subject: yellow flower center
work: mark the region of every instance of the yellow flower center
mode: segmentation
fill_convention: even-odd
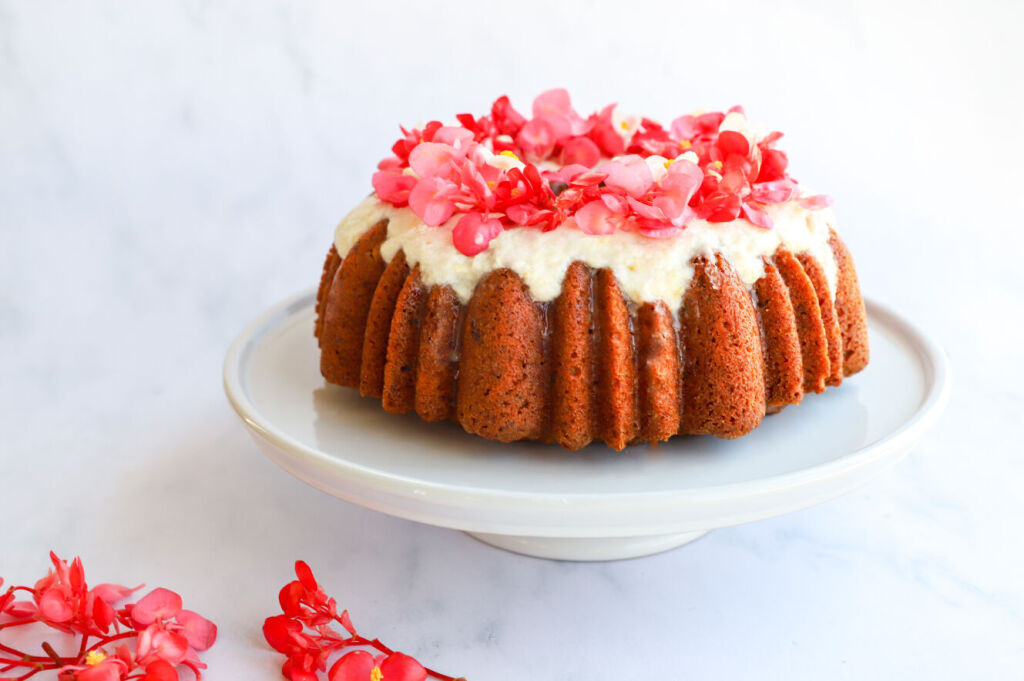
[[[383,675],[379,667],[375,667],[371,670],[370,677],[370,681],[380,681],[383,679]]]
[[[516,160],[519,160],[518,156],[512,151],[510,150],[502,150],[499,155],[502,155],[510,157]],[[377,681],[376,679],[373,681]]]
[[[666,159],[664,163],[664,167],[667,169],[674,163],[675,159]]]
[[[107,656],[101,650],[92,650],[87,653],[85,659],[86,666],[94,666],[99,664],[105,660]]]
[[[711,165],[717,169],[722,169],[723,165],[724,164],[720,161],[716,160],[711,163]]]
[[[684,149],[689,149],[692,145],[691,141],[683,140],[679,142],[680,147]]]
[[[623,130],[627,130],[629,129],[629,125],[627,121],[623,120],[622,122],[621,120],[620,126]]]

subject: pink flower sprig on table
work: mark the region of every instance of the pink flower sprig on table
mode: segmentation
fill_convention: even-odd
[[[773,227],[765,206],[795,201],[810,211],[830,205],[828,197],[803,195],[796,181],[787,173],[788,157],[774,145],[783,135],[775,131],[764,136],[749,123],[742,108],[677,117],[668,128],[646,117],[620,115],[614,104],[585,117],[573,108],[568,92],[559,88],[542,93],[533,102],[531,119],[514,110],[506,95],[495,101],[488,116],[457,115],[458,126],[432,121],[420,129],[402,130],[403,136],[391,147],[394,155],[381,161],[371,181],[378,198],[397,207],[408,206],[426,225],[437,226],[458,215],[451,237],[456,248],[469,257],[481,252],[506,229],[532,227],[547,231],[566,225],[594,235],[630,230],[654,239],[675,236],[695,218],[718,224],[743,219],[764,230]]]
[[[81,560],[77,557],[69,564],[51,552],[52,570],[32,586],[12,586],[0,592],[0,681],[22,681],[44,671],[57,671],[59,681],[179,681],[179,669],[198,680],[206,666],[199,660],[198,652],[208,649],[216,641],[217,629],[213,623],[192,611],[184,610],[181,597],[173,591],[161,588],[154,589],[133,604],[115,605],[143,587],[130,588],[114,584],[99,584],[89,589]],[[40,641],[41,655],[19,650],[3,642],[3,631],[39,624],[71,636],[74,643],[64,655],[49,641]],[[17,601],[19,592],[27,596]]]
[[[327,681],[423,681],[429,678],[445,681],[461,681],[426,668],[412,657],[392,650],[376,639],[368,639],[358,634],[346,610],[338,613],[336,599],[327,596],[316,580],[309,566],[304,561],[296,561],[295,568],[297,579],[285,585],[278,595],[283,613],[266,619],[263,632],[268,644],[287,658],[282,667],[282,674],[292,681],[319,681],[318,672],[326,670],[329,658],[336,653],[346,653],[329,668]],[[366,651],[371,648],[376,654]],[[340,631],[333,625],[340,625]]]

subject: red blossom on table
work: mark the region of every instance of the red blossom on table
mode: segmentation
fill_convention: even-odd
[[[677,117],[667,128],[652,119],[622,115],[614,104],[585,117],[574,110],[567,90],[555,89],[540,94],[533,102],[531,119],[517,112],[505,95],[494,102],[489,115],[458,114],[456,127],[433,121],[419,129],[405,130],[392,148],[394,155],[381,161],[371,181],[379,199],[397,206],[407,206],[428,225],[437,226],[452,221],[453,244],[467,257],[481,252],[506,229],[532,227],[547,231],[565,225],[595,235],[631,230],[649,238],[663,238],[681,232],[694,218],[718,223],[744,219],[766,230],[773,226],[766,207],[795,200],[807,210],[818,210],[830,204],[828,197],[802,195],[798,183],[787,174],[788,157],[774,146],[782,133],[758,134],[749,124],[742,108]]]
[[[35,625],[40,625],[74,636],[78,647],[76,652],[61,655],[48,641],[40,641],[41,655],[19,650],[0,642],[0,680],[22,681],[44,671],[57,670],[59,681],[119,681],[133,679],[148,681],[179,681],[179,670],[187,670],[189,676],[199,679],[205,667],[197,653],[207,649],[216,641],[217,626],[197,613],[182,609],[182,598],[171,590],[155,588],[134,604],[116,605],[140,589],[113,584],[102,584],[89,588],[81,560],[77,557],[69,564],[51,552],[52,569],[32,586],[13,586],[0,593],[0,639],[5,629]],[[18,592],[24,593],[29,598],[17,600]]]
[[[358,634],[347,611],[338,612],[336,600],[326,594],[305,562],[297,561],[295,565],[296,578],[280,590],[278,599],[283,613],[266,618],[263,628],[264,637],[272,648],[286,657],[281,669],[284,677],[293,681],[319,681],[331,656],[345,652],[331,667],[327,675],[327,681],[423,681],[428,678],[444,681],[463,681],[426,668],[410,656],[390,649],[377,639],[369,639]]]

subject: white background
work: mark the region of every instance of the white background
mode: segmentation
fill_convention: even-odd
[[[180,2],[0,2],[0,576],[23,583],[43,574],[48,549],[83,557],[92,580],[169,586],[222,627],[219,643],[205,656],[212,679],[275,679],[277,661],[258,633],[296,557],[308,560],[362,628],[436,668],[475,679],[890,679],[1014,678],[1024,669],[1021,422],[1024,412],[1021,183],[1023,165],[1021,3],[788,2],[690,5],[678,2],[324,3]],[[536,93],[553,86],[568,86],[582,111],[613,101],[666,121],[689,110],[743,104],[752,117],[784,131],[795,177],[833,197],[867,295],[882,299],[933,333],[952,358],[956,386],[949,411],[912,456],[859,492],[790,516],[714,533],[689,547],[651,558],[610,564],[558,564],[502,553],[455,533],[385,517],[336,501],[294,480],[260,455],[221,395],[220,364],[230,341],[248,320],[276,301],[315,283],[336,222],[369,188],[369,174],[397,136],[397,124],[484,110],[504,92],[524,111]]]

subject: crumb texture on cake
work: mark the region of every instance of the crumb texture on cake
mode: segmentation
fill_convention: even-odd
[[[468,296],[458,281],[425,275],[423,251],[414,257],[389,234],[389,217],[366,201],[339,231],[325,263],[317,298],[315,331],[321,351],[321,372],[328,382],[358,389],[362,395],[381,399],[385,410],[397,413],[414,411],[426,421],[453,420],[469,432],[497,441],[542,440],[576,450],[596,440],[618,450],[635,443],[666,440],[679,434],[706,434],[732,439],[752,431],[764,417],[863,369],[869,359],[865,310],[851,256],[831,225],[807,229],[811,242],[786,242],[783,230],[759,246],[756,270],[742,257],[740,266],[724,251],[699,247],[685,263],[685,289],[676,294],[637,299],[612,268],[574,257],[559,273],[556,295],[537,295],[528,273],[481,260]]]

